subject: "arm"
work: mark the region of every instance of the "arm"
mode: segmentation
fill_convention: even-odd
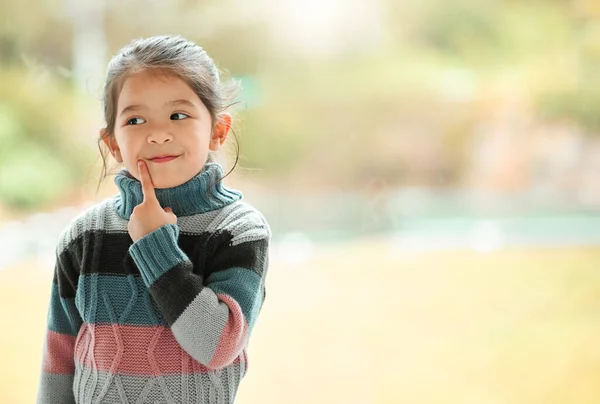
[[[64,255],[57,254],[47,319],[47,328],[43,346],[42,361],[42,367],[39,382],[37,404],[66,403],[75,403],[73,392],[74,366],[74,349],[76,337],[82,324],[82,320],[75,306],[74,298],[76,284],[69,280],[68,274],[75,273]]]
[[[197,274],[207,272],[200,268],[194,271],[193,264],[177,244],[179,228],[176,224],[166,224],[135,242],[130,248],[130,253],[152,295],[178,342],[187,353],[208,368],[219,369],[231,363],[246,345],[264,299],[264,281],[268,264],[269,227],[256,211],[246,211],[247,219],[239,221],[229,230],[223,230],[213,235],[220,240],[220,247],[208,263],[210,276],[206,279]]]

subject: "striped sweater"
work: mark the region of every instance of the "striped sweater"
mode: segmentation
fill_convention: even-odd
[[[133,243],[127,231],[128,220],[134,207],[143,200],[141,183],[123,170],[114,177],[120,193],[88,209],[72,221],[61,235],[57,248],[37,404],[98,403],[140,404],[211,403],[233,403],[240,382],[247,370],[247,343],[265,297],[265,277],[268,265],[269,227],[262,214],[242,200],[241,193],[227,188],[220,182],[224,172],[218,164],[207,163],[201,173],[186,183],[170,189],[155,189],[162,207],[170,207],[178,218],[177,225],[167,224]]]

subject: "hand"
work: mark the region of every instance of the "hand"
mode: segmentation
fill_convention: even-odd
[[[166,224],[177,224],[177,218],[169,207],[163,209],[157,199],[153,183],[149,172],[146,163],[140,160],[138,163],[139,175],[142,187],[143,197],[143,201],[133,209],[128,225],[128,231],[130,236],[134,242]]]

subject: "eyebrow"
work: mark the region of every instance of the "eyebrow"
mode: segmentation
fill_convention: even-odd
[[[175,100],[166,102],[164,105],[167,106],[173,106],[182,105],[194,108],[196,108],[196,105],[190,101],[185,99],[178,99],[180,100]],[[129,112],[142,110],[147,108],[146,106],[138,104],[133,104],[135,105],[130,105],[124,108],[119,114],[119,116],[121,116]]]
[[[190,101],[186,99],[179,99],[181,100],[176,100],[165,103],[165,105],[175,106],[176,105],[183,105],[194,108],[196,107],[196,105]]]

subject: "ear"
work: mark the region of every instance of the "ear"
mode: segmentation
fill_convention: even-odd
[[[119,147],[114,136],[108,134],[104,129],[100,129],[100,136],[103,141],[109,150],[111,154],[118,163],[122,163],[123,161]]]
[[[213,151],[218,151],[225,141],[230,130],[232,123],[232,118],[231,114],[227,113],[222,113],[216,118],[217,122],[214,130],[211,136],[209,145],[209,149]]]

